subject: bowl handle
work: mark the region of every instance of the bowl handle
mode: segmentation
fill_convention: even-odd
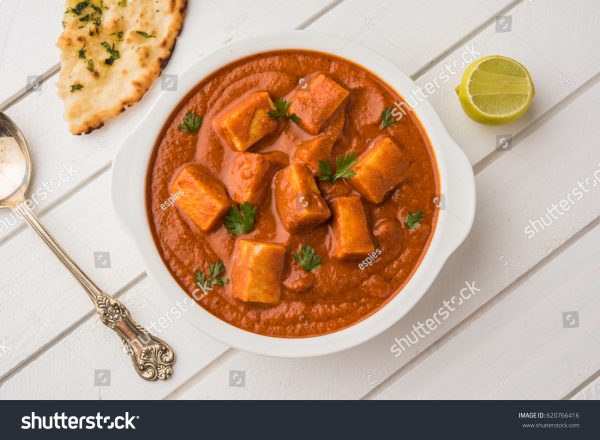
[[[130,225],[135,224],[135,215],[137,210],[145,206],[145,196],[144,187],[138,188],[136,182],[139,182],[139,173],[146,174],[146,160],[140,160],[139,151],[135,144],[135,135],[137,130],[133,130],[135,131],[122,143],[113,160],[111,179],[111,191],[113,207],[116,212],[119,222],[126,231],[131,232]]]
[[[440,209],[447,209],[447,222],[444,234],[453,238],[449,243],[451,253],[464,241],[471,229],[473,224],[476,210],[476,194],[475,179],[472,166],[461,148],[452,140],[446,147],[447,154],[446,157],[448,170],[453,170],[452,174],[447,177],[448,181],[446,186],[448,194],[451,194],[452,199],[442,200],[446,205]]]

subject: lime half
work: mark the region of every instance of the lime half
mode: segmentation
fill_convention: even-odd
[[[534,96],[534,86],[531,76],[525,67],[515,60],[501,56],[489,56],[480,59],[468,66],[464,73],[460,84],[456,89],[462,106],[467,115],[474,120],[485,124],[494,125],[506,124],[517,119],[525,113],[529,107]]]

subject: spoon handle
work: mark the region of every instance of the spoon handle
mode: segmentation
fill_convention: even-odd
[[[152,381],[169,379],[172,375],[172,366],[175,360],[175,355],[170,346],[160,339],[154,336],[135,322],[128,310],[123,304],[100,290],[96,285],[77,265],[54,239],[24,202],[16,205],[15,209],[32,229],[36,231],[40,237],[71,272],[85,289],[95,306],[101,322],[116,332],[123,342],[127,353],[131,357],[136,371],[143,379]]]

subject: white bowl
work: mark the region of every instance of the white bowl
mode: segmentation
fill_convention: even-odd
[[[426,292],[451,254],[465,239],[472,225],[475,211],[475,186],[472,168],[465,155],[449,135],[429,102],[421,102],[414,110],[428,135],[437,160],[441,190],[445,205],[439,212],[436,228],[429,247],[418,268],[404,288],[385,305],[369,317],[349,327],[327,335],[302,338],[282,338],[265,336],[245,331],[215,317],[200,306],[188,310],[183,315],[191,324],[215,338],[239,349],[266,355],[285,357],[307,357],[327,354],[350,348],[366,341],[381,333],[406,315]],[[411,79],[392,63],[374,52],[343,38],[326,34],[304,31],[290,31],[261,36],[225,46],[198,61],[178,78],[178,91],[163,91],[148,113],[121,146],[114,160],[112,174],[112,193],[115,210],[137,247],[150,275],[162,290],[174,300],[183,300],[188,297],[169,272],[157,250],[151,232],[146,209],[146,178],[150,157],[162,128],[174,109],[193,87],[206,77],[221,67],[241,58],[260,52],[287,49],[303,49],[329,53],[349,60],[373,72],[402,96],[407,97],[416,86]]]

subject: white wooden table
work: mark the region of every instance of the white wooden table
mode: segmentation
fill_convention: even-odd
[[[525,399],[600,398],[600,116],[600,6],[596,0],[462,0],[458,1],[364,0],[191,0],[186,24],[166,73],[180,73],[196,60],[227,42],[271,29],[314,29],[342,35],[379,52],[425,86],[469,49],[483,56],[498,53],[520,60],[531,72],[538,92],[527,116],[509,126],[491,127],[475,124],[463,114],[454,92],[463,71],[457,71],[428,97],[474,166],[478,195],[477,215],[471,235],[449,261],[429,292],[411,312],[388,331],[368,343],[337,355],[301,360],[267,358],[232,349],[190,326],[148,276],[130,242],[116,223],[109,198],[109,178],[113,153],[132,125],[138,122],[161,91],[158,82],[141,102],[102,129],[86,137],[69,136],[55,88],[58,54],[54,47],[64,9],[63,0],[0,0],[0,107],[19,124],[29,140],[34,160],[34,189],[43,192],[36,210],[48,228],[98,284],[124,301],[140,322],[174,345],[178,358],[173,379],[163,383],[146,383],[136,377],[118,339],[99,322],[85,293],[33,233],[7,213],[0,213],[0,398],[142,399],[251,398],[348,398],[352,399],[425,398],[508,398]],[[453,312],[443,325],[396,358],[390,350],[394,340],[407,334],[465,286],[473,282],[480,291]],[[524,229],[554,206],[566,206],[530,239]],[[511,149],[497,150],[497,139],[511,138]],[[38,88],[30,85],[41,75]]]

